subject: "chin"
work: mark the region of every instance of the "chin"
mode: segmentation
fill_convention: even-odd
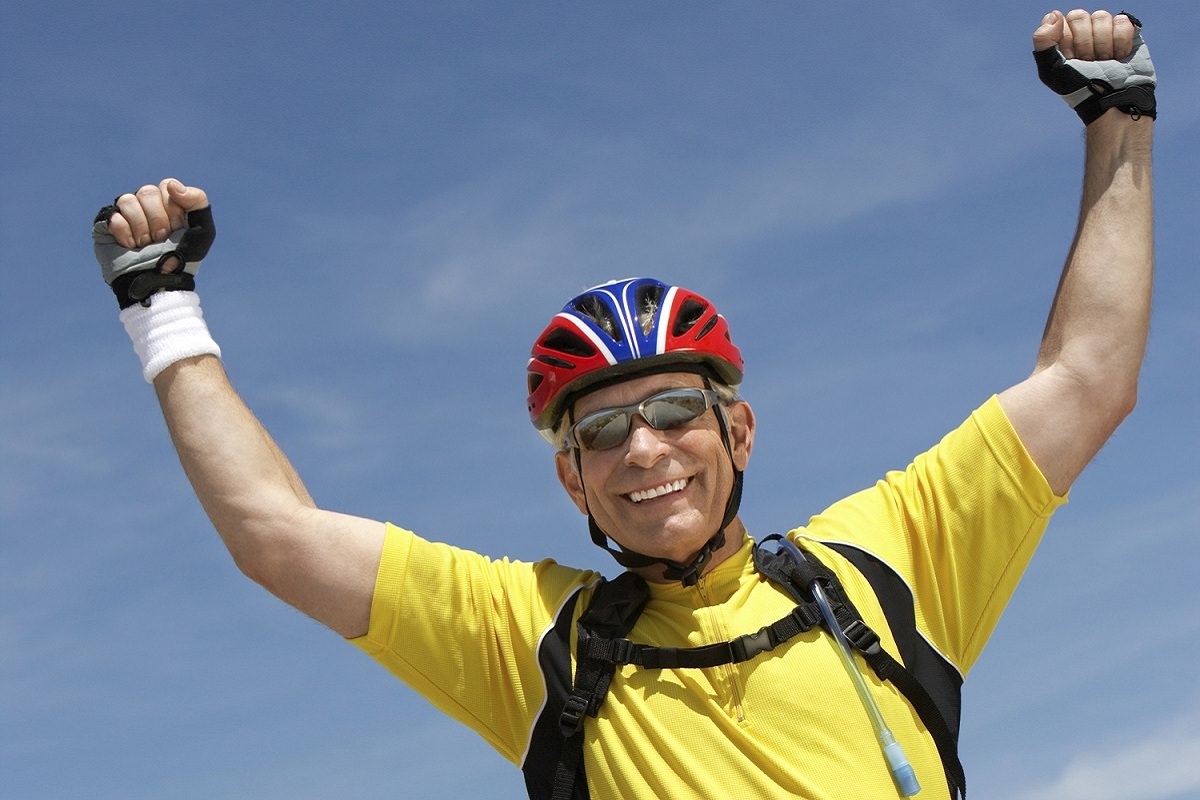
[[[641,546],[635,543],[630,543],[630,549],[658,558],[662,558],[678,563],[688,563],[700,549],[704,546],[715,531],[715,522],[712,531],[697,532],[691,525],[687,531],[678,533],[662,532],[640,538]]]

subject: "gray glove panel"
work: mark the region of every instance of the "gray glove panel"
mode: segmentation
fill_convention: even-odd
[[[215,227],[210,207],[188,212],[186,227],[172,233],[166,241],[135,249],[126,249],[118,243],[109,231],[108,222],[116,211],[115,206],[106,206],[96,215],[92,230],[95,255],[105,281],[113,290],[122,309],[137,303],[147,304],[150,295],[158,291],[194,290],[194,278],[215,237]],[[161,272],[162,265],[175,261],[182,262],[182,269],[177,265],[169,272]]]

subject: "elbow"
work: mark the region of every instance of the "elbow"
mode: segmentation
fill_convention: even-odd
[[[270,590],[270,565],[269,549],[260,542],[248,542],[244,536],[230,536],[221,530],[221,535],[225,542],[234,564],[241,573],[254,582]]]
[[[284,561],[282,554],[289,546],[287,532],[289,528],[287,521],[282,519],[274,520],[264,519],[242,519],[235,521],[224,521],[216,525],[217,529],[229,552],[236,567],[247,577],[273,594],[277,594],[280,566]]]
[[[236,552],[230,551],[235,565],[241,573],[255,583],[270,591],[269,571],[266,567],[264,561],[258,558],[252,557],[243,552]]]
[[[1069,391],[1075,393],[1085,414],[1114,431],[1137,406],[1141,353],[1134,355],[1120,348],[1109,351],[1097,348],[1089,352],[1076,350],[1064,354],[1051,368],[1066,380],[1061,384]]]
[[[1138,400],[1138,377],[1136,373],[1120,379],[1111,379],[1100,383],[1094,390],[1094,395],[1103,392],[1106,396],[1105,404],[1111,416],[1114,428],[1118,425],[1134,411]]]
[[[1111,435],[1136,408],[1138,397],[1138,389],[1136,379],[1121,383],[1116,381],[1096,382],[1087,393],[1088,405],[1093,411],[1093,416]]]

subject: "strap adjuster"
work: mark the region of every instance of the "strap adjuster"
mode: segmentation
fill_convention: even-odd
[[[564,738],[570,738],[579,732],[582,728],[585,714],[589,704],[587,699],[573,692],[567,699],[559,718],[559,727]]]
[[[790,616],[791,618],[799,628],[801,632],[806,632],[821,622],[820,614],[813,610],[810,604],[798,605],[792,609]]]
[[[879,649],[879,636],[861,620],[854,620],[842,631],[852,646],[864,653],[869,654]]]
[[[634,643],[628,639],[624,638],[617,638],[608,641],[611,646],[607,661],[608,660],[615,664],[619,665],[631,663],[635,648]]]

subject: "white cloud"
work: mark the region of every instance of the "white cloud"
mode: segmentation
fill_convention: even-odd
[[[1119,737],[1103,743],[1080,741],[1080,745],[1090,748],[1071,759],[1058,776],[1028,788],[1014,796],[1014,800],[1157,800],[1197,796],[1200,791],[1200,709],[1192,708],[1153,731],[1130,731]]]
[[[306,444],[317,449],[358,455],[356,451],[369,440],[370,431],[362,426],[362,420],[368,417],[362,405],[350,393],[330,386],[310,382],[266,383],[257,393],[256,405],[261,416],[276,415],[295,424],[296,429],[303,432]]]
[[[346,292],[341,300],[358,305],[360,318],[393,341],[412,342],[463,332],[465,320],[494,313],[502,324],[503,308],[514,302],[533,308],[547,291],[547,312],[570,292],[609,278],[641,273],[684,272],[697,283],[728,270],[729,250],[771,235],[819,231],[894,204],[928,196],[993,165],[994,159],[976,160],[977,152],[929,135],[922,120],[876,128],[870,123],[875,110],[826,119],[822,126],[799,132],[794,140],[765,145],[745,156],[707,159],[700,165],[662,164],[655,144],[623,145],[615,155],[613,142],[578,137],[555,142],[530,169],[520,151],[491,171],[431,195],[420,203],[385,209],[367,218],[357,210],[321,209],[319,221],[293,221],[297,230],[321,231],[319,239],[299,246],[307,252],[302,263],[354,264],[359,290]],[[1011,147],[1012,136],[993,139]],[[654,180],[638,181],[649,172]]]

